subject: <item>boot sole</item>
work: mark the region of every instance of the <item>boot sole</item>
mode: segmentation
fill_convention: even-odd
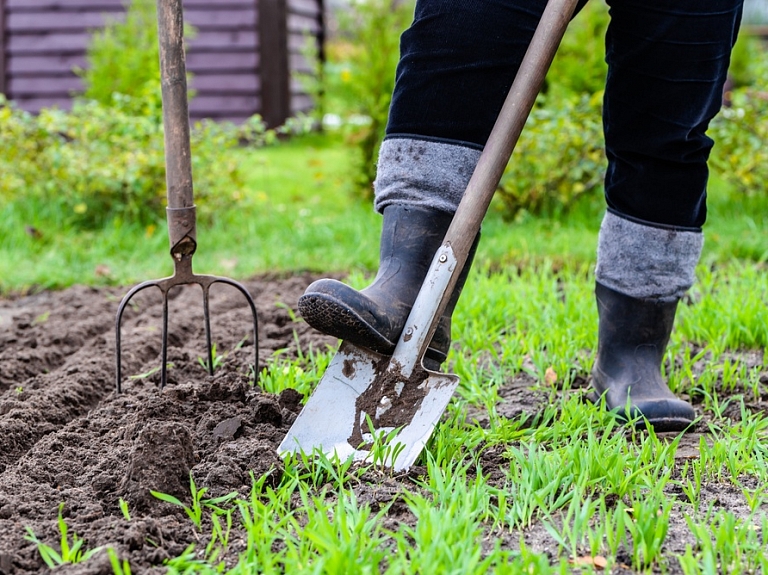
[[[344,303],[330,296],[323,294],[305,294],[298,299],[298,309],[301,316],[311,327],[328,335],[351,342],[355,345],[386,355],[393,355],[396,344],[381,334],[372,326]],[[445,359],[445,354],[428,347],[423,361],[424,367],[433,371],[438,371],[440,366]]]
[[[300,314],[310,326],[324,333],[386,355],[391,355],[396,345],[378,332],[378,331],[355,312],[342,302],[324,294],[307,294],[300,297],[298,301],[298,309]]]
[[[691,428],[693,421],[676,418],[656,418],[652,420],[640,419],[635,424],[635,428],[641,430],[645,429],[649,426],[652,427],[655,432],[681,432]],[[628,421],[622,412],[618,416],[625,421]],[[648,425],[645,424],[647,420]]]

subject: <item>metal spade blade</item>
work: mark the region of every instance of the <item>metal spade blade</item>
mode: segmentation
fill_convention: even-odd
[[[390,357],[343,342],[316,389],[279,447],[280,453],[300,451],[311,453],[315,448],[344,460],[351,456],[357,461],[373,460],[375,435],[388,435],[399,429],[390,442],[389,456],[381,462],[397,471],[408,469],[418,457],[451,398],[459,382],[458,376],[419,369],[411,377],[409,382],[396,377],[385,378]],[[412,386],[414,375],[423,380]],[[397,393],[400,382],[403,386]]]

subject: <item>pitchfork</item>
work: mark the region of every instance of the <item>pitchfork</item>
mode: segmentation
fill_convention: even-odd
[[[228,278],[208,275],[196,275],[192,269],[192,257],[197,249],[196,232],[196,214],[193,197],[193,192],[185,56],[183,44],[183,13],[181,0],[158,0],[157,8],[158,18],[167,190],[167,216],[171,255],[174,263],[174,274],[170,277],[146,281],[133,287],[120,302],[116,318],[116,391],[121,392],[121,322],[124,309],[136,293],[156,285],[162,293],[163,303],[161,369],[161,388],[167,383],[168,320],[168,295],[172,287],[188,284],[199,284],[202,289],[209,373],[213,375],[213,355],[211,337],[209,307],[209,287],[216,282],[233,286],[244,295],[251,309],[253,317],[254,372],[258,373],[258,324],[255,303],[246,288],[238,282]]]

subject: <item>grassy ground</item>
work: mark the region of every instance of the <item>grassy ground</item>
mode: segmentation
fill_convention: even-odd
[[[380,219],[367,202],[361,201],[349,183],[349,154],[337,139],[314,135],[265,149],[241,152],[244,185],[238,203],[220,203],[226,208],[214,213],[204,207],[198,211],[198,251],[195,257],[196,270],[244,277],[259,273],[303,269],[322,271],[369,271],[376,268]],[[49,213],[45,206],[8,204],[0,207],[3,233],[0,237],[0,293],[45,288],[62,288],[76,283],[122,285],[169,273],[168,239],[164,222],[144,228],[130,222],[116,221],[106,228],[93,231],[75,230]],[[579,204],[573,214],[564,219],[523,217],[514,222],[504,222],[498,207],[493,204],[483,228],[483,237],[478,258],[498,270],[543,261],[556,267],[589,265],[594,262],[596,240],[603,209],[598,197]],[[734,198],[716,181],[710,192],[710,213],[703,261],[724,263],[734,259],[763,262],[768,256],[768,245],[763,238],[768,221],[765,198]]]
[[[609,415],[584,403],[581,392],[593,360],[596,320],[592,291],[596,235],[602,214],[598,201],[584,202],[569,219],[556,220],[527,217],[509,224],[493,209],[485,225],[478,260],[456,314],[450,365],[461,377],[461,387],[413,474],[401,477],[321,457],[288,458],[278,483],[255,477],[253,493],[219,514],[197,548],[169,562],[170,572],[231,572],[394,573],[558,573],[607,569],[617,572],[732,573],[766,572],[768,536],[768,421],[764,409],[767,395],[764,351],[768,342],[767,199],[734,198],[716,181],[712,188],[706,246],[696,286],[681,309],[664,368],[673,389],[701,406],[702,417],[695,435],[663,436],[620,429]],[[244,155],[247,184],[244,203],[198,230],[197,270],[241,277],[263,272],[307,269],[351,272],[350,282],[361,287],[376,263],[379,220],[368,205],[356,199],[347,182],[347,155],[335,141],[315,137]],[[0,285],[5,292],[82,283],[129,283],[169,273],[165,230],[122,226],[83,235],[24,221],[18,208],[6,205],[0,214],[8,232],[0,242]],[[332,350],[306,350],[302,357],[271,370],[261,381],[270,392],[293,386],[309,392],[332,355]],[[219,553],[231,546],[229,524],[241,536],[238,564],[219,565]],[[505,398],[515,389],[536,407],[518,414],[505,411]],[[34,225],[43,237],[24,232],[24,225]]]
[[[581,388],[591,366],[595,323],[589,274],[585,268],[559,269],[530,265],[507,272],[491,272],[487,266],[474,274],[457,315],[452,363],[463,383],[412,476],[396,476],[319,457],[287,459],[285,471],[276,486],[258,482],[250,498],[235,508],[248,533],[248,548],[232,572],[395,573],[571,573],[579,566],[582,572],[765,573],[768,523],[766,500],[768,420],[765,416],[764,352],[766,341],[766,274],[753,264],[733,263],[702,274],[691,305],[683,305],[664,368],[674,390],[698,403],[703,414],[696,432],[678,436],[631,432],[618,427],[611,416],[584,403]],[[330,353],[307,352],[305,357],[262,382],[275,391],[286,385],[308,391],[323,371]],[[192,554],[172,562],[179,569],[212,570],[217,562]],[[516,390],[538,406],[530,412],[507,412],[507,396]]]

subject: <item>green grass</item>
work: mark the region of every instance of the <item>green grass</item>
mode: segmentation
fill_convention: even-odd
[[[195,270],[243,278],[266,272],[306,270],[343,272],[376,270],[380,218],[367,202],[361,201],[349,181],[350,153],[335,136],[310,135],[263,149],[238,152],[244,182],[243,189],[234,191],[239,199],[219,202],[220,208],[215,214],[203,207],[198,215],[198,250],[195,256]],[[127,221],[114,221],[100,230],[76,230],[51,208],[28,202],[0,205],[0,293],[65,287],[78,283],[97,285],[125,285],[172,273],[165,222],[146,228]],[[493,204],[485,222],[478,257],[497,271],[529,265],[550,265],[556,268],[590,266],[595,260],[596,238],[603,212],[601,198],[587,198],[566,218],[523,217],[514,223],[503,220],[499,205]],[[707,226],[703,262],[724,263],[734,258],[763,263],[768,257],[768,245],[764,240],[768,226],[768,199],[762,197],[734,199],[723,185],[714,181],[710,191],[710,220]]]
[[[697,284],[681,307],[663,368],[673,390],[700,401],[705,415],[691,457],[677,457],[682,437],[637,433],[621,428],[609,414],[586,403],[572,386],[587,376],[592,366],[597,320],[593,297],[595,247],[602,211],[598,199],[583,201],[568,218],[529,218],[506,223],[494,207],[486,222],[478,257],[455,316],[450,366],[461,376],[460,388],[419,461],[420,476],[392,478],[385,472],[314,454],[287,457],[281,477],[255,477],[253,491],[212,507],[201,505],[194,524],[203,526],[199,544],[168,562],[169,573],[557,573],[594,572],[624,564],[635,572],[754,573],[768,570],[764,552],[768,541],[768,417],[748,407],[765,397],[765,350],[768,345],[767,197],[737,198],[716,181],[710,191],[710,222]],[[243,277],[267,271],[318,270],[351,272],[349,282],[362,287],[377,263],[379,217],[357,198],[347,182],[348,155],[335,139],[313,136],[242,155],[247,184],[244,199],[199,229],[198,270]],[[165,231],[160,225],[153,233],[125,224],[85,234],[31,217],[30,207],[4,206],[1,213],[6,233],[0,241],[0,286],[7,291],[85,283],[130,283],[170,272]],[[332,352],[306,349],[296,360],[277,356],[260,384],[273,393],[290,386],[307,393],[325,370]],[[536,416],[507,418],[498,413],[504,390],[516,377],[528,382],[545,401]],[[360,495],[383,484],[394,486],[398,493],[375,505]],[[23,225],[33,225],[43,234],[40,240],[24,233]],[[127,570],[114,555],[115,572]],[[722,504],[712,493],[730,498]],[[243,543],[232,544],[233,531]]]
[[[311,136],[301,140],[251,152],[239,151],[244,181],[241,200],[219,203],[225,208],[216,214],[198,212],[198,250],[195,256],[195,269],[201,272],[247,277],[258,273],[309,268],[342,270],[352,263],[369,269],[375,264],[377,236],[370,233],[378,223],[372,209],[353,197],[345,180],[348,161],[348,152],[334,140]],[[0,208],[0,216],[5,232],[0,239],[0,291],[22,291],[31,287],[62,288],[76,283],[103,284],[126,284],[170,274],[172,267],[165,224],[145,228],[128,222],[115,221],[104,229],[93,231],[77,231],[47,212],[43,206],[9,204]],[[28,227],[38,231],[31,235]]]

